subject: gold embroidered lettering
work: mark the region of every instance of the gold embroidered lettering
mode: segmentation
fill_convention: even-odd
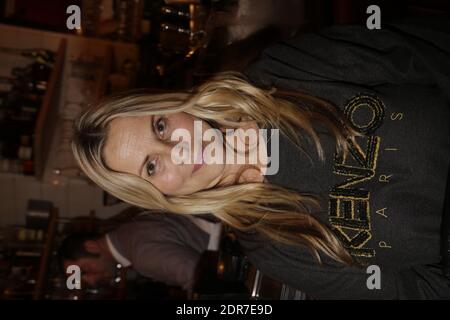
[[[379,247],[382,248],[387,248],[391,249],[392,247],[388,245],[385,241],[380,241],[379,243]]]
[[[346,116],[355,127],[362,133],[369,135],[375,132],[375,131],[381,124],[384,117],[384,105],[381,100],[374,96],[360,95],[362,96],[357,96],[351,99],[344,109],[344,112]],[[355,112],[362,107],[369,108],[372,114],[371,120],[367,123],[358,123],[354,118]]]
[[[380,175],[379,180],[379,182],[389,182],[389,180],[388,179],[392,176],[394,175],[392,174],[388,175]]]
[[[385,107],[381,100],[374,96],[360,95],[351,99],[344,109],[344,113],[355,128],[365,136],[357,138],[353,141],[349,140],[349,153],[346,157],[336,153],[333,170],[334,174],[347,178],[331,188],[329,195],[329,219],[332,229],[347,249],[353,256],[366,257],[375,257],[375,249],[367,247],[368,241],[372,238],[370,218],[370,192],[361,188],[361,184],[365,181],[371,180],[376,174],[377,161],[381,140],[380,136],[372,135],[382,123],[384,117]],[[368,108],[371,113],[370,120],[357,120],[355,114],[360,108]]]
[[[385,208],[380,209],[376,211],[376,213],[386,218],[388,218],[386,214],[385,213],[386,209],[387,210],[386,206]]]
[[[402,120],[403,118],[403,113],[391,113],[391,117],[390,115],[391,120]]]

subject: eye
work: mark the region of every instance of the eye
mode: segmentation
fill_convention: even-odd
[[[153,161],[149,161],[146,165],[146,171],[148,175],[149,176],[153,175],[155,173],[156,167],[156,160],[151,160]]]
[[[164,135],[164,132],[166,128],[165,118],[161,118],[156,121],[154,126],[156,134],[158,134],[161,139]]]

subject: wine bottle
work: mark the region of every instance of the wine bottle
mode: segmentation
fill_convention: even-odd
[[[6,47],[0,47],[0,52],[1,52],[14,55],[19,55],[47,65],[51,67],[54,64],[55,60],[55,53],[49,50],[45,49],[34,49],[36,48],[28,49],[22,49]]]

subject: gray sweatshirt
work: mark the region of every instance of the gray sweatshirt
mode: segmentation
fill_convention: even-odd
[[[325,149],[326,162],[321,163],[310,141],[303,142],[306,153],[297,149],[284,135],[280,135],[280,169],[277,175],[267,176],[269,182],[304,192],[316,194],[322,200],[322,210],[313,214],[317,219],[329,226],[356,260],[362,264],[362,269],[343,267],[323,255],[324,265],[318,266],[306,248],[277,244],[256,234],[241,234],[241,243],[253,263],[266,275],[297,288],[317,299],[450,299],[450,283],[441,275],[440,232],[447,175],[450,161],[450,24],[435,21],[424,24],[399,23],[382,25],[382,30],[369,30],[361,26],[335,26],[314,34],[309,34],[293,38],[266,49],[259,60],[244,72],[254,84],[264,88],[275,87],[286,90],[306,90],[335,104],[365,135],[352,147],[350,156],[345,160],[335,155],[335,143],[326,133],[321,131],[320,137]],[[378,265],[381,272],[381,288],[368,289],[367,282],[373,271],[367,272],[365,266]],[[255,239],[265,240],[258,244]]]

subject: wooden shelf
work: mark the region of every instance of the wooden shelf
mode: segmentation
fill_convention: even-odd
[[[58,219],[59,213],[57,208],[53,208],[50,215],[50,219],[46,237],[45,243],[40,260],[40,264],[39,269],[35,290],[33,294],[33,300],[39,300],[43,298],[47,283],[47,275],[49,267],[50,262],[52,258],[52,253],[54,245],[56,235],[57,231]]]
[[[35,128],[34,146],[35,176],[41,179],[44,173],[45,167],[49,157],[52,139],[55,133],[57,127],[58,119],[59,97],[60,97],[63,69],[67,44],[67,39],[61,39],[58,50],[57,49],[56,59],[48,84],[47,89],[44,96],[43,103],[39,112]]]
[[[135,72],[139,65],[139,49],[138,45],[92,38],[0,24],[0,31],[3,35],[0,40],[0,46],[21,49],[40,48],[56,52],[55,63],[49,79],[46,92],[35,123],[33,149],[34,173],[33,177],[43,184],[50,184],[54,186],[63,186],[72,180],[86,181],[81,173],[70,149],[71,131],[72,122],[78,113],[87,106],[94,104],[108,92],[110,83],[111,75],[129,76],[129,72]],[[8,74],[12,66],[26,64],[27,60],[22,57],[4,55],[7,59],[6,63],[0,64],[0,73]],[[132,70],[124,69],[125,63],[131,63]]]

